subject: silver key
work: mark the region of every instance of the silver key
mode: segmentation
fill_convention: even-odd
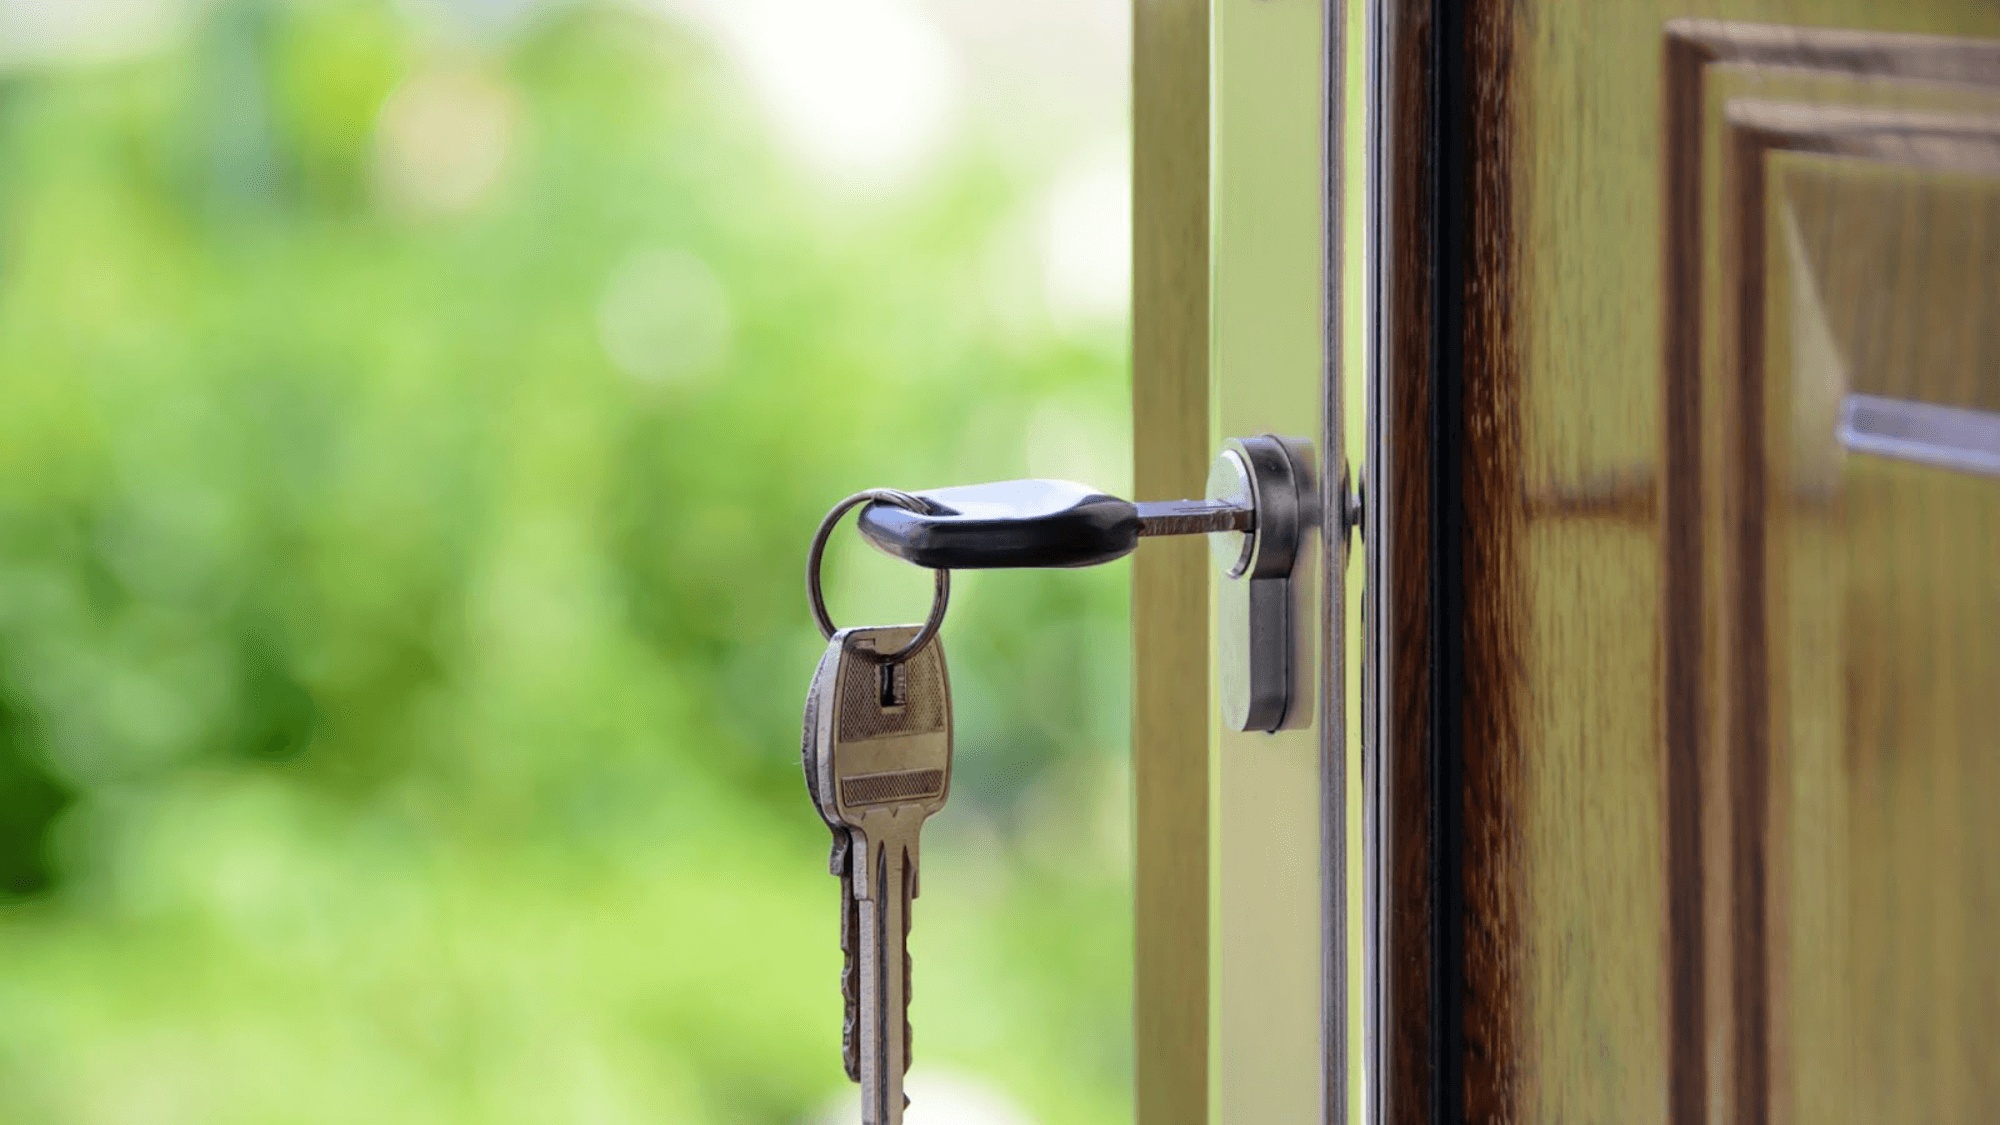
[[[821,814],[831,833],[829,871],[840,880],[841,927],[840,946],[843,956],[841,988],[844,1004],[842,1053],[844,1071],[851,1081],[860,1081],[857,1035],[859,991],[857,949],[859,942],[860,908],[853,895],[850,830],[823,810]],[[807,693],[803,726],[802,766],[808,791],[818,810],[824,806],[820,796],[817,748],[822,680],[832,674],[841,654],[841,641],[837,639],[830,643],[814,674]]]
[[[815,682],[814,731],[808,739],[817,775],[810,784],[826,820],[846,826],[853,899],[859,906],[859,947],[855,955],[859,980],[859,1069],[865,1125],[900,1125],[906,1103],[902,1083],[911,1058],[908,1013],[910,962],[907,950],[911,905],[919,886],[919,834],[924,821],[944,805],[949,789],[952,738],[950,694],[942,648],[937,639],[901,664],[882,664],[869,654],[894,651],[913,639],[919,626],[844,629],[834,635]]]

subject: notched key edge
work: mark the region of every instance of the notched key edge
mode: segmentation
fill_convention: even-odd
[[[828,667],[824,657],[809,685],[803,720],[802,767],[809,796],[831,835],[829,872],[839,878],[842,918],[839,942],[843,957],[840,987],[844,1005],[842,1040],[843,1071],[852,1082],[860,1082],[860,1054],[858,1038],[860,1019],[859,963],[857,957],[860,935],[860,910],[853,894],[851,859],[852,834],[845,825],[830,817],[820,797],[819,767],[814,750],[820,742],[818,727],[820,696]]]

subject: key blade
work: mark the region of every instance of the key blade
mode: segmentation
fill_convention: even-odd
[[[1135,505],[1140,521],[1139,535],[1143,537],[1228,532],[1248,532],[1254,529],[1255,515],[1251,508],[1223,500],[1177,500],[1173,501],[1143,502]]]
[[[897,837],[870,843],[867,861],[872,885],[881,892],[861,901],[861,1035],[862,1048],[859,1071],[865,1125],[901,1125],[905,1111],[904,1078],[910,1062],[908,1010],[911,966],[908,950],[911,875],[914,871],[915,832],[909,842]]]

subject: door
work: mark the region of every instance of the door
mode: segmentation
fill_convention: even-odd
[[[1198,546],[1155,542],[1136,560],[1137,1062],[1141,1121],[1788,1121],[1993,1120],[1997,1113],[1997,52],[1992,4],[1755,0],[1698,3],[1161,1],[1135,7],[1135,482],[1142,495],[1191,495],[1220,437],[1267,431],[1315,438],[1326,516],[1351,471],[1363,497],[1360,535],[1323,532],[1312,567],[1314,700],[1298,727],[1270,737],[1217,730],[1210,704],[1212,601],[1223,588]]]
[[[1384,4],[1378,17],[1383,323],[1372,556],[1387,568],[1385,699],[1371,733],[1381,766],[1377,1088],[1390,1121],[1992,1121],[1996,1115],[1996,11],[1991,4],[1730,1],[1696,6],[1525,0],[1510,4]]]

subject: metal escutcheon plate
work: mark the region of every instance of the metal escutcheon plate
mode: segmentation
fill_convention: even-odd
[[[1293,577],[1301,540],[1317,522],[1317,504],[1310,446],[1304,441],[1267,435],[1229,440],[1212,467],[1207,498],[1249,505],[1256,513],[1254,531],[1212,533],[1212,550],[1223,573],[1217,596],[1219,697],[1222,722],[1231,730],[1272,732],[1285,726],[1301,694],[1295,656],[1298,609]]]

